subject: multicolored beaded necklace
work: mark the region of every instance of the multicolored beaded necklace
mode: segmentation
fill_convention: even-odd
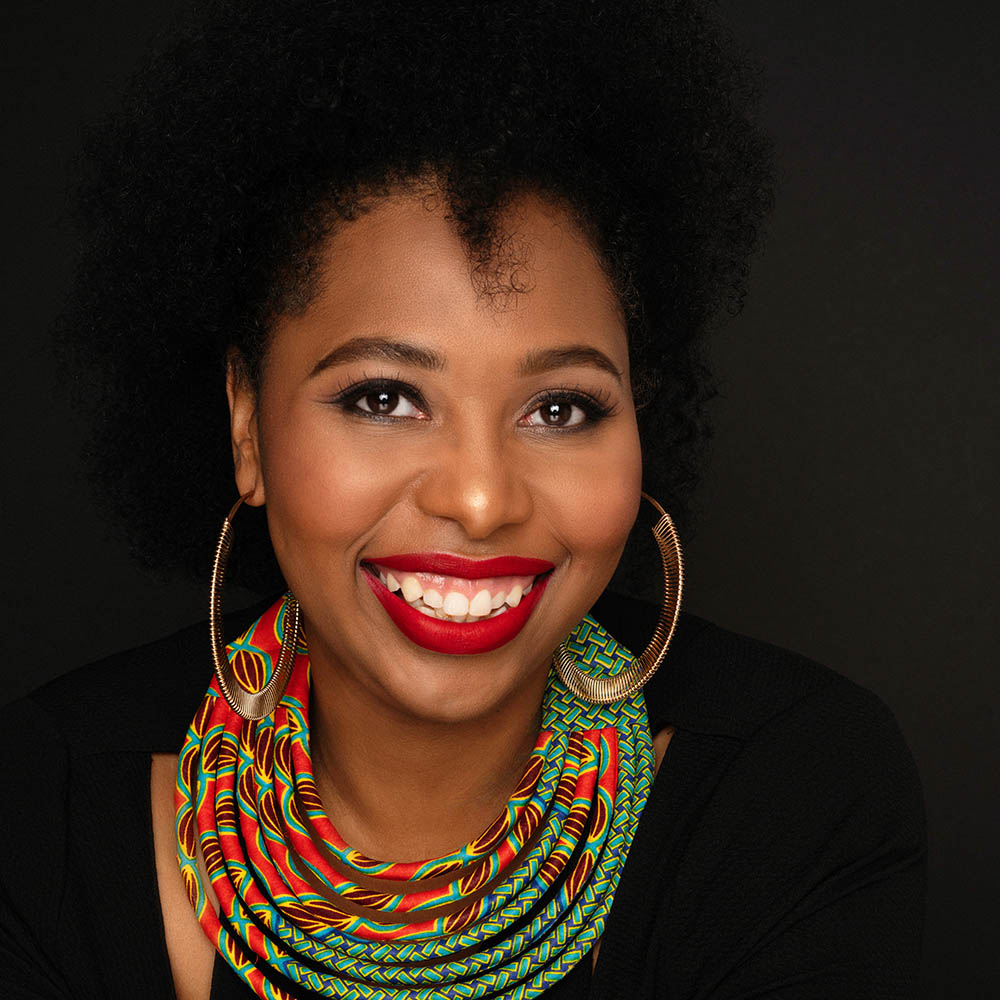
[[[567,690],[553,669],[543,702],[541,730],[521,780],[500,815],[478,838],[448,856],[421,862],[392,863],[373,860],[348,846],[328,819],[317,791],[310,758],[308,714],[310,678],[308,650],[300,643],[286,692],[271,716],[249,723],[229,708],[214,678],[190,727],[180,757],[176,790],[178,859],[191,905],[215,948],[258,997],[279,1000],[304,996],[382,1000],[455,1000],[482,997],[534,998],[565,976],[600,937],[652,779],[655,762],[642,692],[608,706],[586,703]],[[261,690],[277,661],[286,615],[283,597],[226,650],[236,676],[250,690]],[[583,670],[615,674],[631,664],[632,655],[588,615],[566,641]],[[217,914],[203,884],[196,857],[199,848],[220,908]]]

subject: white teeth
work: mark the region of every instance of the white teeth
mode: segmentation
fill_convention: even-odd
[[[526,586],[514,581],[506,594],[502,589],[494,594],[484,580],[480,582],[479,588],[471,598],[458,591],[441,592],[446,589],[447,583],[440,590],[429,588],[425,592],[418,576],[411,573],[398,577],[391,571],[376,566],[380,579],[390,592],[399,592],[401,597],[411,606],[425,615],[441,620],[467,623],[494,617],[518,606],[524,596],[531,593],[535,580],[527,576]],[[494,587],[502,581],[493,581]]]
[[[469,604],[468,614],[477,617],[483,617],[487,615],[491,609],[491,595],[488,589],[484,588],[475,595]],[[425,601],[428,600],[425,593]]]
[[[450,592],[444,597],[443,609],[448,615],[458,618],[462,618],[469,613],[469,600],[465,595],[455,592]]]

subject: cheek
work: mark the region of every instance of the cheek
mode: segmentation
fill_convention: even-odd
[[[540,477],[553,515],[553,526],[577,563],[584,561],[593,565],[596,573],[610,575],[616,565],[636,517],[641,500],[642,460],[637,428],[633,419],[622,425],[620,432],[610,435],[596,447],[582,450],[577,461],[560,463],[559,476]]]
[[[329,569],[329,558],[342,558],[345,567],[353,569],[354,553],[400,494],[410,474],[396,452],[390,457],[383,442],[373,435],[345,433],[343,423],[319,403],[285,410],[279,419],[268,420],[268,411],[262,407],[261,455],[267,502],[268,523],[275,551],[290,584],[322,558],[324,571]]]

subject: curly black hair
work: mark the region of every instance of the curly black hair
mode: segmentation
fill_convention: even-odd
[[[419,177],[435,176],[478,273],[488,275],[503,246],[497,219],[515,195],[529,189],[566,206],[591,240],[624,307],[643,445],[646,485],[682,523],[707,429],[703,407],[714,391],[703,358],[704,333],[718,317],[741,307],[752,249],[772,198],[771,144],[756,120],[756,72],[704,1],[509,0],[505,3],[379,0],[212,0],[199,5],[134,78],[122,106],[96,125],[88,143],[79,205],[84,234],[74,290],[61,322],[60,339],[76,372],[90,371],[96,409],[91,463],[103,502],[125,526],[138,558],[157,569],[206,573],[219,523],[235,496],[224,384],[225,351],[235,345],[256,378],[275,316],[308,305],[320,245],[336,225],[346,224],[377,197]],[[229,572],[255,590],[281,585],[263,518],[241,515],[238,555]]]

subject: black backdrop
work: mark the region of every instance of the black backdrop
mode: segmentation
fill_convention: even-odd
[[[715,410],[718,428],[697,537],[688,547],[690,609],[727,626],[806,653],[878,692],[895,711],[924,775],[932,854],[922,997],[928,998],[1000,996],[1000,838],[997,657],[998,465],[996,392],[1000,357],[991,280],[997,268],[997,15],[993,3],[898,4],[880,0],[809,4],[796,0],[729,1],[723,5],[737,33],[766,65],[766,115],[780,148],[781,190],[766,249],[756,258],[748,307],[716,340],[714,351],[724,390]],[[53,373],[46,332],[68,283],[72,240],[64,219],[69,160],[78,146],[80,125],[103,106],[179,3],[37,3],[15,0],[5,14],[4,92],[2,462],[5,658],[0,700],[15,696],[71,666],[205,617],[206,588],[152,580],[131,567],[121,543],[96,513],[76,459],[83,432]]]

